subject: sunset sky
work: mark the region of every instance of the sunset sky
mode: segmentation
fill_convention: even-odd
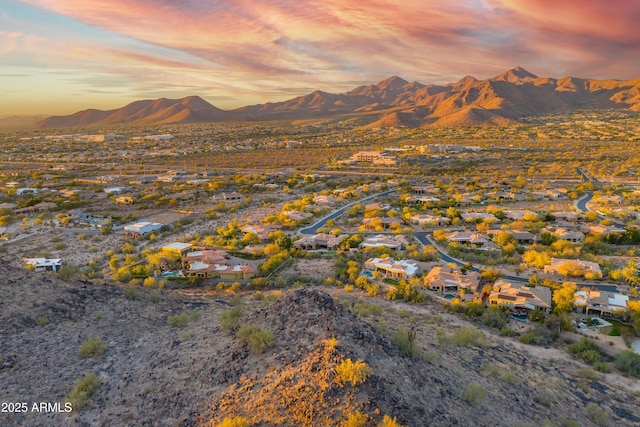
[[[220,108],[228,109],[256,103],[284,100],[316,90],[339,93],[395,75],[427,84],[451,83],[469,74],[486,79],[518,65],[539,76],[631,79],[640,77],[640,2],[636,0],[451,0],[123,0],[0,0],[0,115],[25,114],[67,114],[86,108],[114,109],[137,99],[174,98],[197,94]]]

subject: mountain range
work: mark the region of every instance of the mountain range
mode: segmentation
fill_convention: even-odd
[[[409,82],[395,75],[374,85],[361,86],[342,94],[334,94],[316,90],[309,94],[285,101],[247,106],[231,110],[219,109],[197,96],[175,99],[140,100],[118,109],[105,111],[93,109],[81,111],[71,115],[49,117],[39,122],[38,127],[65,127],[93,125],[130,124],[164,124],[282,120],[294,120],[323,117],[360,117],[371,127],[412,127],[431,126],[435,127],[501,125],[515,122],[524,117],[568,112],[583,109],[620,109],[640,111],[640,78],[633,80],[600,80],[571,77],[559,78],[540,78],[519,66],[489,79],[479,80],[469,75],[456,82],[445,85],[425,85],[418,82]]]

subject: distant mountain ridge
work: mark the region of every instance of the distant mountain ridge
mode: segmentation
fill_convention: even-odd
[[[409,82],[395,75],[374,85],[361,86],[342,94],[333,94],[318,90],[286,101],[247,106],[231,110],[221,110],[196,95],[176,100],[166,99],[136,101],[119,109],[104,111],[92,109],[65,116],[53,116],[39,122],[39,127],[63,127],[116,124],[158,124],[243,121],[292,120],[319,117],[346,116],[360,116],[368,119],[369,127],[414,127],[429,126],[440,127],[486,125],[503,125],[527,116],[537,116],[572,111],[578,109],[609,109],[613,108],[640,111],[640,78],[633,80],[599,80],[570,77],[560,78],[540,78],[519,66],[489,79],[479,80],[469,75],[456,82],[441,86]]]

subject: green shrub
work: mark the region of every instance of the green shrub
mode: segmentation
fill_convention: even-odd
[[[489,307],[482,315],[482,323],[487,326],[493,328],[500,330],[506,326],[507,324],[505,317],[502,311],[498,308],[493,307]]]
[[[239,325],[239,320],[241,316],[242,312],[242,308],[238,305],[227,311],[222,314],[220,322],[222,327],[225,332],[229,333],[234,332],[238,329]]]
[[[366,381],[368,377],[372,374],[373,370],[368,364],[360,360],[353,362],[349,357],[340,363],[335,369],[339,382],[343,384],[350,383],[355,386]]]
[[[240,417],[230,418],[227,417],[220,423],[215,426],[218,427],[249,427],[250,425],[248,421],[244,418]]]
[[[485,341],[485,337],[483,333],[474,327],[463,327],[458,329],[451,335],[450,339],[453,344],[457,346],[467,347],[474,346],[483,346]]]
[[[555,395],[547,389],[541,389],[533,395],[534,402],[538,403],[544,406],[549,407],[556,401]]]
[[[512,337],[516,335],[516,331],[512,329],[512,328],[508,326],[504,326],[500,331],[500,334],[504,336],[511,337]]]
[[[98,337],[90,337],[83,341],[79,351],[79,355],[83,357],[98,357],[103,355],[108,348],[108,344]]]
[[[520,342],[527,344],[531,344],[543,346],[548,345],[554,342],[558,337],[558,333],[552,331],[544,325],[537,325],[535,329],[522,335],[520,338]]]
[[[608,363],[601,361],[597,361],[593,363],[593,368],[597,371],[605,373],[607,373],[611,372],[611,367]]]
[[[360,303],[354,303],[354,309],[359,316],[365,317],[379,315],[382,313],[382,308],[379,304],[364,302]]]
[[[636,353],[631,350],[624,350],[620,354],[616,360],[615,364],[617,369],[632,376],[640,378],[640,355]]]
[[[237,332],[237,337],[242,344],[246,344],[253,353],[260,354],[272,347],[275,346],[275,337],[269,330],[263,327],[246,323],[242,323]]]
[[[483,315],[484,308],[482,302],[480,301],[471,301],[473,302],[468,302],[465,306],[465,314],[470,317],[478,317],[482,315]]]
[[[125,289],[125,298],[129,300],[136,300],[140,298],[140,291],[134,286],[127,286]]]
[[[585,378],[593,382],[597,382],[603,379],[602,378],[597,372],[596,372],[590,369],[578,369],[577,374],[584,378]]]
[[[80,411],[86,405],[88,398],[101,386],[101,381],[95,373],[87,372],[83,379],[76,381],[76,385],[65,400],[70,403],[71,403],[73,411]]]
[[[590,402],[585,408],[587,417],[595,424],[599,426],[606,426],[610,424],[610,417],[606,410],[602,408],[594,402]]]
[[[401,351],[410,357],[414,357],[419,356],[420,352],[419,348],[415,344],[415,330],[411,330],[400,328],[393,336],[392,340],[395,345],[398,346]]]
[[[168,326],[176,328],[180,328],[185,327],[188,325],[189,320],[188,316],[184,313],[180,313],[182,314],[171,316],[169,317],[167,322]]]
[[[160,300],[160,293],[156,290],[154,290],[150,292],[148,297],[150,302],[154,303],[158,303]]]
[[[202,313],[198,311],[195,310],[191,311],[185,311],[177,315],[171,316],[169,317],[167,322],[168,326],[176,328],[181,328],[185,327],[191,323],[200,319],[202,315]]]
[[[486,392],[482,386],[478,383],[474,381],[469,383],[465,388],[463,392],[462,397],[470,404],[475,407],[481,406],[486,397]]]
[[[560,427],[579,427],[581,426],[580,423],[574,420],[566,418],[561,418],[560,421]]]

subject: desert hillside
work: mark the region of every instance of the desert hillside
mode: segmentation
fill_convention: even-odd
[[[367,426],[377,425],[386,415],[406,426],[475,425],[479,426],[556,425],[571,419],[590,427],[595,409],[613,425],[639,425],[638,396],[628,389],[631,380],[610,374],[599,380],[580,374],[585,366],[553,349],[533,351],[477,328],[431,304],[416,306],[346,293],[334,288],[303,287],[286,291],[191,296],[169,291],[132,291],[103,282],[63,282],[51,275],[37,274],[0,264],[0,293],[1,350],[0,377],[2,402],[62,402],[87,372],[96,374],[100,384],[81,409],[67,413],[0,414],[1,426],[101,425],[160,426],[216,425],[227,417],[243,417],[255,426],[303,426],[338,425],[349,417],[360,416]],[[224,318],[235,306],[240,314],[238,323],[266,328],[275,337],[262,353],[238,339]],[[346,359],[367,363],[369,373],[352,384],[338,371]],[[410,358],[390,339],[414,328],[416,356]],[[89,337],[104,343],[102,354],[89,354],[81,350]],[[375,306],[382,308],[368,313],[363,308]]]
[[[572,77],[556,78],[541,78],[517,66],[492,78],[479,80],[469,75],[456,82],[445,85],[426,85],[416,82],[409,82],[395,75],[374,85],[360,86],[343,94],[334,94],[318,90],[286,101],[253,105],[225,111],[217,108],[196,96],[173,100],[165,99],[137,101],[119,109],[104,111],[89,109],[67,116],[53,116],[40,122],[39,127],[66,127],[92,125],[125,124],[155,124],[240,121],[295,120],[319,117],[360,117],[366,119],[369,127],[420,127],[499,126],[516,122],[522,118],[593,109],[615,109],[640,111],[640,79],[624,81],[615,79],[599,80]]]

